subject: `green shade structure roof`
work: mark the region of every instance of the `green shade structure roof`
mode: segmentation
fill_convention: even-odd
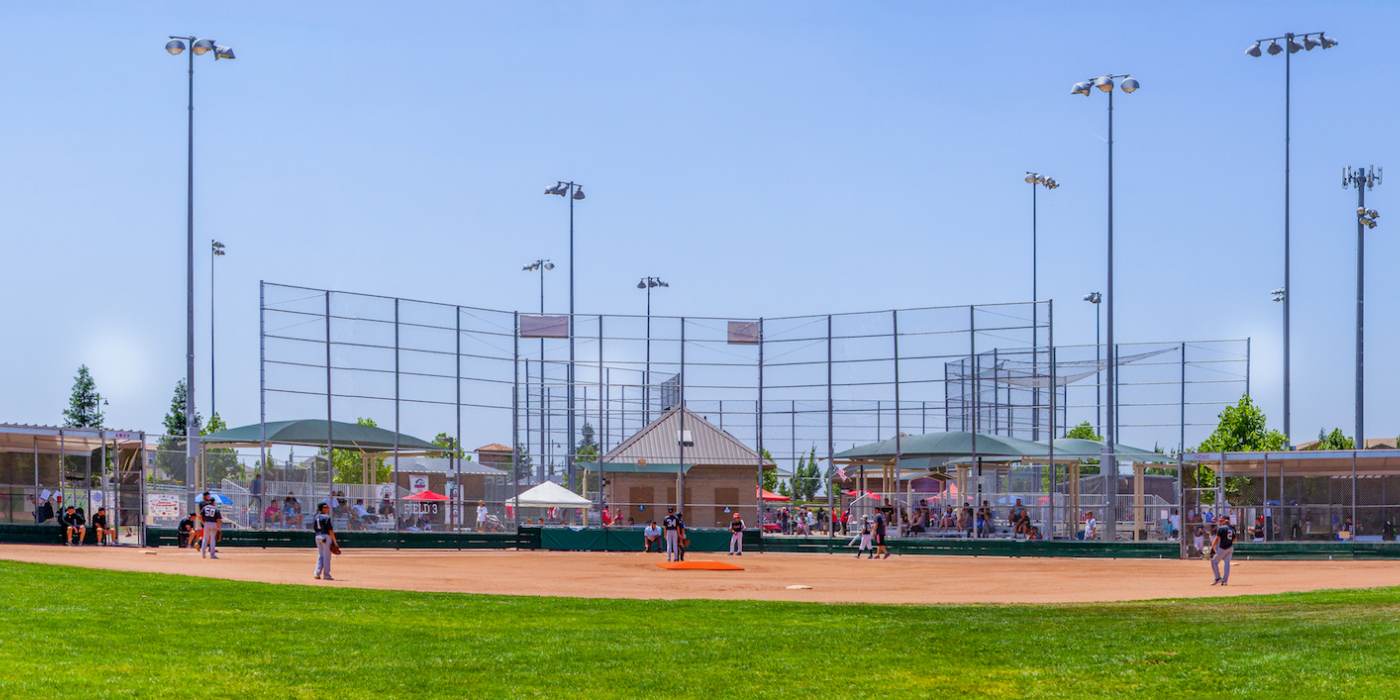
[[[391,452],[397,447],[402,452],[442,451],[441,447],[417,438],[381,428],[337,421],[328,421],[321,418],[285,421],[271,421],[264,424],[251,424],[209,434],[200,439],[206,443],[217,443],[223,446],[257,446],[263,441],[263,426],[266,425],[266,441],[270,444],[284,444],[324,447],[330,439],[336,448],[360,450],[366,452]]]
[[[1018,457],[1041,456],[1048,454],[1048,447],[1044,444],[1016,438],[959,431],[902,436],[897,447],[895,438],[853,447],[833,455],[837,459],[856,461],[886,461],[895,458],[896,448],[902,458],[952,457],[966,455]]]
[[[1075,457],[1096,459],[1102,456],[1103,443],[1099,441],[1071,438],[1059,438],[1054,441],[1055,456]],[[1115,447],[1115,454],[1120,461],[1163,463],[1174,463],[1178,460],[1173,456],[1118,443]]]

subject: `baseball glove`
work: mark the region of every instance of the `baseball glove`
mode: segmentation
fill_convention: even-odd
[[[332,541],[330,545],[330,550],[333,555],[337,555],[341,554],[341,549],[337,541]]]

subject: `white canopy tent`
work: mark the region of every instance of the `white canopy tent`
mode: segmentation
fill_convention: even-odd
[[[522,508],[577,508],[588,509],[594,505],[591,501],[573,492],[554,482],[546,481],[519,494],[517,504]]]

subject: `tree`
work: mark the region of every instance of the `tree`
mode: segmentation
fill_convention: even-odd
[[[779,481],[776,469],[770,469],[766,468],[767,464],[772,462],[772,457],[768,450],[765,448],[759,451],[766,467],[762,471],[762,489],[771,492],[776,493],[779,485]]]
[[[815,448],[814,446],[809,453],[801,456],[792,476],[792,495],[797,500],[813,500],[821,484],[821,476],[817,463]]]
[[[598,461],[599,449],[597,444],[594,439],[595,433],[594,429],[589,422],[585,422],[580,430],[581,434],[581,440],[575,451],[575,462],[584,463],[594,462]]]
[[[94,380],[86,364],[79,366],[70,394],[69,405],[64,411],[65,427],[80,428],[101,428],[104,416],[102,410],[103,399],[96,389]]]
[[[245,469],[238,459],[236,450],[228,448],[205,449],[205,472],[208,479],[211,483],[219,483],[226,478],[233,478],[240,481],[246,478]],[[206,435],[228,429],[220,414],[214,413],[200,434]]]
[[[1235,406],[1226,406],[1219,415],[1219,422],[1214,432],[1196,448],[1196,452],[1248,452],[1282,450],[1286,445],[1287,439],[1280,431],[1267,429],[1267,417],[1246,393]],[[1239,495],[1250,483],[1249,477],[1228,477],[1223,485],[1227,498]],[[1194,475],[1197,486],[1206,489],[1216,486],[1216,473],[1204,465],[1197,468]],[[1214,502],[1213,495],[1208,492],[1202,494],[1202,501]]]
[[[364,461],[368,454],[359,450],[346,448],[334,448],[332,452],[333,481],[337,483],[357,484],[365,482]],[[392,466],[382,457],[374,457],[369,461],[375,483],[389,483],[392,477]],[[355,424],[368,427],[378,427],[376,422],[369,418],[357,418]],[[324,459],[326,449],[322,448],[317,453]]]
[[[784,496],[790,496],[791,494],[789,489],[787,480],[779,480],[777,487],[777,494]]]
[[[428,457],[439,458],[450,458],[463,459],[464,452],[454,437],[445,432],[438,432],[432,440],[433,444],[443,448],[442,451],[428,453]]]
[[[1103,437],[1095,432],[1094,427],[1086,420],[1068,430],[1065,436],[1072,439],[1079,439],[1090,440],[1099,442],[1103,441]]]
[[[1313,450],[1348,450],[1355,449],[1355,442],[1353,438],[1344,435],[1340,428],[1334,428],[1329,434],[1322,429],[1319,430],[1317,445],[1308,449]]]
[[[181,379],[175,384],[169,408],[163,420],[164,434],[158,442],[158,450],[156,458],[156,468],[164,473],[171,479],[178,482],[185,482],[190,475],[187,467],[184,453],[186,446],[185,436],[186,424],[185,403],[188,396],[185,381]],[[196,430],[202,426],[202,419],[196,411],[194,419]]]

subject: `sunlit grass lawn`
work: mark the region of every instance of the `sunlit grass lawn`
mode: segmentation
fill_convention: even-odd
[[[0,562],[0,698],[150,697],[505,697],[596,698],[1109,696],[1400,697],[1400,588],[1153,603],[1043,606],[883,606],[714,601],[676,602],[482,596],[286,586]]]

